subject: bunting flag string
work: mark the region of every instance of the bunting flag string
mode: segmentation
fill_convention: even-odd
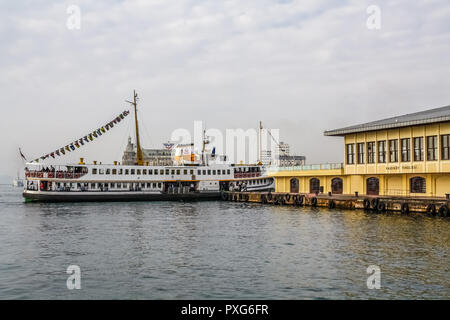
[[[39,160],[44,160],[50,157],[54,158],[56,157],[62,156],[66,154],[66,152],[70,152],[74,151],[79,148],[92,141],[96,138],[98,138],[114,127],[114,124],[117,124],[127,116],[131,113],[127,110],[125,111],[111,121],[97,129],[92,131],[91,133],[85,135],[81,138],[73,141],[63,147],[57,149],[30,162],[39,162]]]

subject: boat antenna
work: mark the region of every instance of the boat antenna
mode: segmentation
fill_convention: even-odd
[[[137,154],[136,152],[137,158],[137,165],[141,166],[144,165],[143,156],[139,136],[138,120],[137,111],[137,106],[138,96],[135,90],[134,91],[134,97],[133,102],[126,100],[126,101],[134,106],[135,116],[135,122],[136,136]]]

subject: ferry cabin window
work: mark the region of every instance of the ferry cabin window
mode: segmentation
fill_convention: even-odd
[[[106,169],[106,174],[109,175],[111,171],[109,170],[111,169]]]
[[[131,169],[131,175],[134,175],[135,173],[135,169]]]
[[[193,175],[194,174],[194,170],[190,170],[190,174]]]
[[[161,188],[161,183],[158,183],[158,188]]]
[[[212,173],[214,175],[216,175],[216,170],[213,170]]]
[[[211,175],[211,170],[208,170],[208,175]]]
[[[201,170],[197,170],[197,175],[201,175],[202,171]]]
[[[148,172],[149,175],[153,175],[153,170],[151,169],[149,169]]]
[[[166,175],[169,175],[170,171],[169,169],[166,169]]]
[[[386,141],[379,141],[378,144],[378,162],[381,163],[385,163],[386,161]]]
[[[147,175],[147,169],[143,169],[142,172],[143,175]]]
[[[175,170],[173,168],[171,171],[171,175],[174,175],[175,174]]]
[[[115,175],[117,174],[117,169],[112,169],[112,174]]]
[[[365,148],[365,144],[363,143],[359,143],[357,144],[358,160],[358,164],[364,164],[364,158],[365,154],[364,150]]]
[[[95,185],[97,185],[95,183],[91,183],[91,189],[95,189]]]
[[[122,175],[123,173],[123,169],[119,169],[119,175]]]
[[[227,173],[229,176],[230,173],[230,169],[227,169]]]
[[[441,138],[441,146],[442,154],[441,156],[442,160],[450,160],[450,135],[442,135]]]
[[[139,169],[137,169],[136,172],[137,175],[141,175],[141,170]]]
[[[410,139],[408,138],[404,138],[406,139],[401,139],[401,161],[404,162],[409,162],[410,160]]]
[[[221,170],[217,170],[217,174],[220,175],[221,174]]]
[[[99,169],[98,172],[100,174],[104,174],[104,170],[103,169]]]
[[[206,175],[206,170],[203,170],[203,175]]]
[[[185,170],[187,169],[183,170],[183,174],[186,175],[187,175],[187,170]]]
[[[398,162],[398,140],[394,139],[396,140],[389,140],[389,154],[390,154],[389,158],[389,162]]]
[[[177,176],[178,175],[180,174],[180,170],[178,168],[176,171]]]
[[[375,146],[375,142],[368,142],[367,145],[368,161],[366,162],[371,163],[375,163],[375,157],[376,153]]]
[[[111,183],[111,188],[115,188],[115,183]]]
[[[437,136],[428,136],[427,139],[427,159],[428,161],[432,161],[437,160]]]
[[[92,170],[92,174],[97,174],[97,168],[93,168]]]
[[[128,175],[129,173],[129,169],[125,169],[125,175]]]
[[[151,183],[147,183],[147,188],[151,188]]]
[[[424,138],[422,137],[415,137],[414,140],[414,161],[423,161],[424,159]]]
[[[156,188],[156,183],[153,183],[152,186],[154,188]]]

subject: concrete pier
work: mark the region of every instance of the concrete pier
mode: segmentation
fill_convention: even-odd
[[[275,192],[271,193],[263,192],[223,192],[220,198],[224,201],[247,202],[277,205],[306,206],[321,207],[327,207],[330,209],[361,209],[370,210],[377,212],[394,211],[404,213],[414,212],[427,214],[433,216],[450,217],[449,200],[442,197],[430,198],[432,197],[406,197],[384,196],[366,196],[314,194],[296,193],[285,193]]]

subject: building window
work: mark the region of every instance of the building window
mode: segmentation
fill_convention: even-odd
[[[427,159],[428,161],[432,161],[437,160],[437,136],[428,136],[427,139]]]
[[[389,162],[398,162],[398,140],[396,139],[394,140],[389,140],[389,154],[390,154],[389,158]]]
[[[365,151],[365,147],[364,143],[359,143],[357,144],[358,152],[358,164],[364,164]]]
[[[409,162],[410,160],[410,138],[404,138],[406,139],[401,139],[401,161],[404,162]]]
[[[381,163],[385,163],[386,161],[386,141],[379,141],[378,144],[378,162]]]
[[[354,164],[354,144],[347,144],[347,164]]]
[[[375,163],[375,159],[376,151],[375,142],[368,142],[367,144],[368,162],[369,163]]]
[[[450,160],[450,135],[442,135],[441,138],[441,146],[442,154],[441,156],[442,160]]]
[[[414,140],[414,161],[423,161],[424,159],[424,147],[423,142],[424,144],[424,138],[422,137],[415,137]]]
[[[425,178],[421,177],[414,177],[410,179],[410,193],[426,193],[426,182]]]

